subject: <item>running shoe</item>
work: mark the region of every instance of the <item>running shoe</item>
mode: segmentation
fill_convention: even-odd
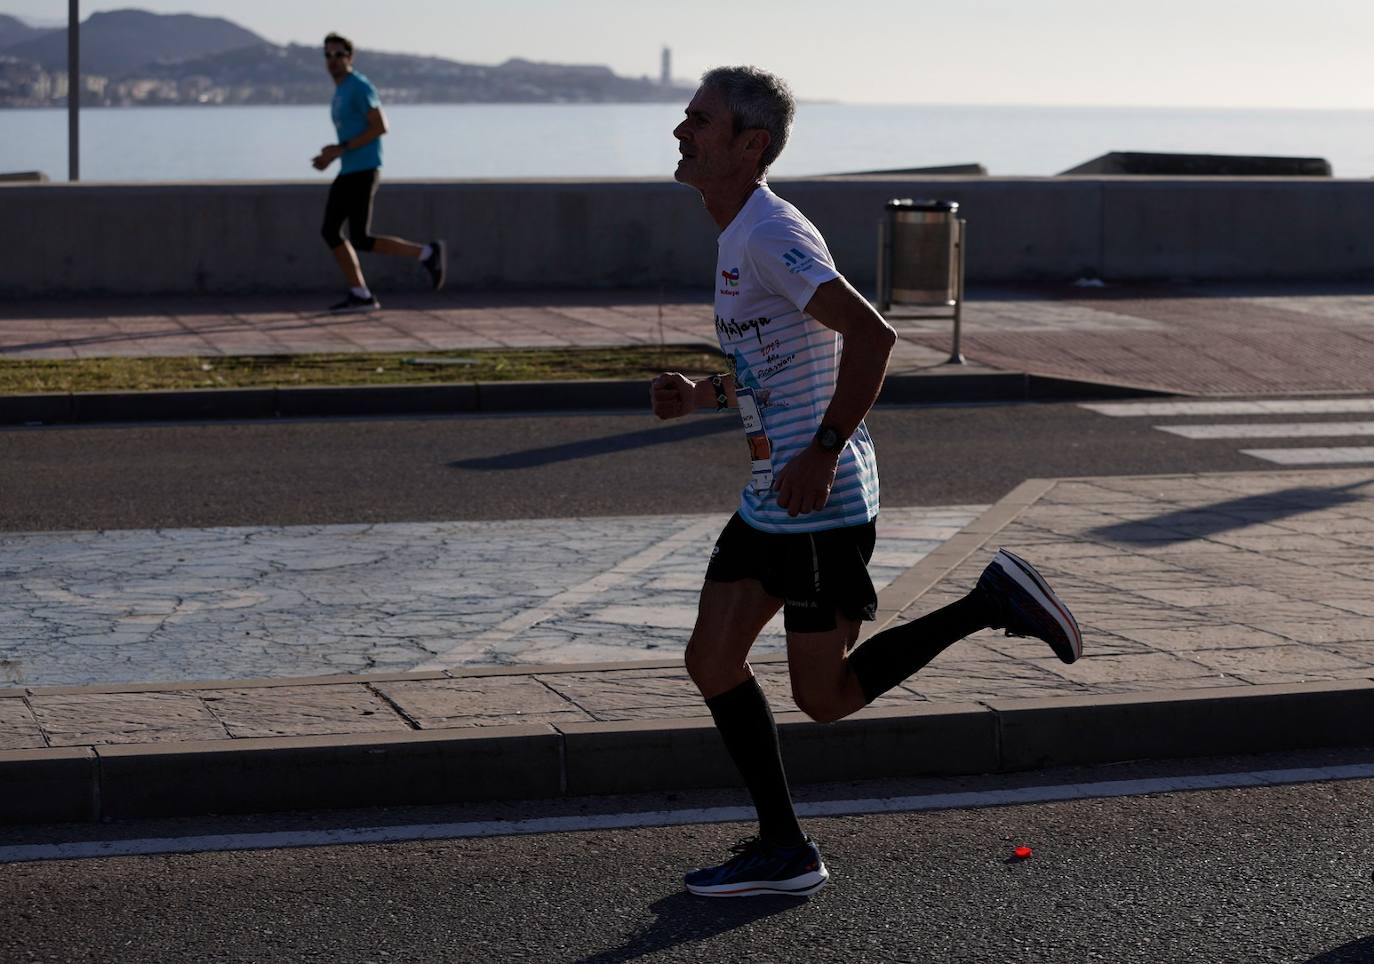
[[[380,309],[380,304],[375,297],[366,298],[358,296],[350,291],[344,300],[330,306],[329,311],[333,313],[352,313],[374,311]]]
[[[735,856],[719,866],[698,870],[686,875],[684,879],[687,890],[692,894],[711,897],[743,897],[769,895],[807,896],[827,885],[829,875],[816,844],[808,839],[804,844],[790,847],[773,847],[754,837],[731,848]]]
[[[430,276],[434,291],[442,288],[445,282],[446,274],[446,242],[442,240],[434,240],[430,242],[431,252],[430,256],[421,262]]]
[[[1081,656],[1082,638],[1078,624],[1066,605],[1061,601],[1038,571],[1032,565],[1004,548],[1000,548],[979,579],[978,587],[994,604],[999,617],[991,626],[996,629],[1005,629],[1006,635],[1038,638],[1049,644],[1057,656],[1065,663],[1073,663]]]

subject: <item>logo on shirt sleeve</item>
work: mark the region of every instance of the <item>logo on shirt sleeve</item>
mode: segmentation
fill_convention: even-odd
[[[815,265],[815,259],[811,256],[794,247],[782,255],[782,259],[791,273],[798,274],[808,271]]]

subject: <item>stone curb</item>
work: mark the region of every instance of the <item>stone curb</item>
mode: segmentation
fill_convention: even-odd
[[[88,821],[305,809],[433,804],[733,786],[738,780],[709,718],[639,722],[593,722],[461,728],[392,735],[315,736],[151,745],[121,745],[0,752],[0,823]],[[934,704],[911,710],[867,709],[838,725],[815,724],[798,713],[780,713],[778,721],[788,771],[796,783],[1023,771],[1058,766],[1374,744],[1374,681],[1362,680],[1096,697]]]
[[[0,395],[0,425],[24,425],[148,421],[320,417],[626,409],[647,408],[647,382],[643,379],[335,387],[310,387],[131,392],[96,392]],[[1160,388],[1014,372],[939,373],[889,375],[878,403],[882,404],[1120,398],[1176,394]]]

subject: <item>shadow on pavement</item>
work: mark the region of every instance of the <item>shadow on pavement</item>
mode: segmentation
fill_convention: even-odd
[[[666,897],[649,906],[657,919],[642,931],[629,936],[621,947],[610,949],[580,960],[577,964],[619,964],[640,959],[681,944],[707,939],[767,917],[801,907],[808,903],[808,897],[757,897],[741,900],[701,898],[683,892]]]
[[[582,440],[502,455],[460,460],[447,463],[448,467],[484,471],[514,470],[536,468],[559,462],[610,454],[717,434],[740,431],[738,419],[730,418],[717,419],[694,419],[684,422],[635,432],[623,433],[596,439]]]
[[[1370,936],[1352,942],[1310,958],[1305,964],[1366,964],[1374,960],[1374,936]]]
[[[1327,509],[1363,500],[1365,496],[1355,491],[1374,484],[1372,479],[1337,487],[1319,487],[1305,486],[1274,492],[1246,496],[1210,505],[1183,508],[1147,519],[1136,519],[1090,529],[1089,535],[1108,541],[1135,545],[1179,543],[1199,539],[1256,524],[1272,522],[1305,512]]]

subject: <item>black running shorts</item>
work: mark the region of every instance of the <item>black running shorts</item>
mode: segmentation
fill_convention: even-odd
[[[321,232],[326,244],[332,249],[343,243],[341,228],[347,221],[350,241],[356,250],[371,251],[375,243],[370,233],[373,204],[380,177],[379,169],[337,175],[330,187]]]
[[[784,626],[789,632],[828,632],[837,628],[836,611],[849,620],[874,620],[878,597],[866,568],[874,550],[876,535],[875,520],[863,525],[800,533],[769,533],[752,528],[736,512],[721,533],[712,552],[705,577],[708,582],[731,582],[749,578],[758,579],[767,593],[784,601]]]

